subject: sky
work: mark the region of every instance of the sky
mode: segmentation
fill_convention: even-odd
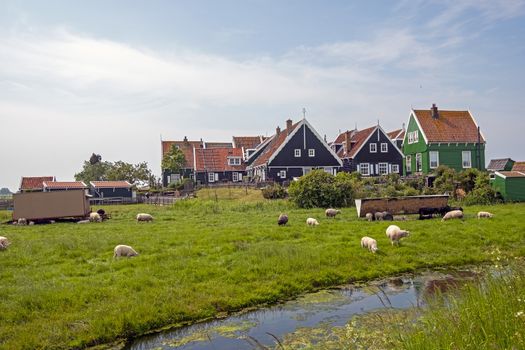
[[[186,136],[191,140],[230,141],[232,136],[270,135],[289,118],[299,120],[305,107],[308,121],[330,141],[342,130],[368,127],[379,123],[387,131],[399,128],[407,121],[411,109],[427,109],[435,102],[440,109],[471,110],[487,140],[486,159],[501,157],[525,160],[525,118],[525,0],[421,0],[379,1],[225,0],[193,1],[159,0],[21,1],[0,0],[0,186],[17,191],[21,176],[55,175],[61,181],[70,181],[94,151],[107,161],[147,162],[155,174],[160,175],[160,140],[179,140]]]

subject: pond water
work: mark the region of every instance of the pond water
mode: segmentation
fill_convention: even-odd
[[[354,316],[374,311],[390,309],[406,309],[422,305],[426,296],[433,294],[436,290],[445,291],[462,281],[475,278],[477,274],[469,270],[442,272],[430,271],[373,282],[365,286],[347,286],[308,294],[291,301],[258,310],[235,314],[223,319],[219,319],[161,332],[132,340],[123,348],[129,350],[163,349],[206,350],[279,349],[279,342],[288,335],[299,330],[336,327],[344,326]]]

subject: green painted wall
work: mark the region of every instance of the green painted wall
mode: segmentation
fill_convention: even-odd
[[[430,167],[430,151],[435,151],[439,152],[439,165],[446,165],[458,171],[465,170],[462,166],[462,151],[471,151],[471,168],[477,168],[481,164],[481,169],[485,170],[485,145],[482,144],[480,148],[481,154],[480,164],[478,164],[477,153],[477,145],[474,143],[464,144],[466,143],[446,143],[436,144],[432,143],[428,145],[425,142],[421,132],[413,115],[411,115],[408,124],[407,131],[405,135],[403,146],[403,154],[411,156],[411,161],[412,173],[416,172],[416,153],[422,153],[422,172],[426,174],[434,171]],[[417,143],[408,144],[408,133],[417,130],[419,133],[419,139]],[[403,174],[406,175],[406,157],[403,165]]]
[[[525,177],[512,177],[503,178],[496,175],[495,179],[491,181],[491,184],[496,191],[501,193],[505,201],[525,201]]]
[[[495,191],[501,193],[502,197],[506,199],[507,195],[506,190],[506,184],[505,179],[499,176],[495,175],[495,178],[492,180],[490,182]]]

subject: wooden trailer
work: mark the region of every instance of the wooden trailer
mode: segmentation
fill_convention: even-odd
[[[385,211],[395,215],[404,214],[420,214],[419,210],[422,208],[442,208],[447,206],[449,195],[421,195],[419,196],[393,197],[381,198],[370,198],[356,199],[355,201],[358,217],[364,217],[368,213],[382,212]]]
[[[13,195],[14,205],[13,220],[17,220],[21,218],[34,221],[39,220],[45,220],[65,218],[84,218],[89,216],[90,210],[89,197],[83,189],[71,190],[47,192],[28,192],[18,193]]]

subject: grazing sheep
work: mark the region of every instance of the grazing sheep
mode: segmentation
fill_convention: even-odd
[[[114,249],[114,258],[117,257],[131,257],[139,255],[131,246],[125,245],[117,245]]]
[[[78,224],[87,224],[91,222],[90,220],[81,220],[76,223]]]
[[[383,219],[383,212],[375,212],[374,215],[375,220],[378,221],[382,221]]]
[[[102,218],[101,218],[100,214],[99,214],[95,212],[91,212],[89,216],[89,221],[92,222],[102,222]]]
[[[394,215],[393,218],[394,221],[405,221],[407,220],[407,216],[405,215]]]
[[[410,232],[405,230],[401,230],[397,225],[391,225],[386,229],[386,233],[387,237],[391,240],[392,246],[395,243],[399,245],[400,241],[400,239],[406,237],[410,235]]]
[[[6,237],[0,236],[0,250],[6,249],[10,244],[9,240]]]
[[[310,226],[315,226],[319,225],[319,223],[316,219],[312,218],[308,218],[306,221],[306,224]]]
[[[24,218],[19,218],[17,222],[17,225],[27,225],[28,223],[26,219]]]
[[[336,215],[342,213],[340,212],[342,211],[331,208],[328,208],[330,209],[326,209],[325,213],[327,217],[335,217]]]
[[[382,211],[383,219],[383,220],[388,221],[393,221],[393,215],[390,213],[386,211],[384,211],[383,213]]]
[[[442,221],[445,221],[451,219],[455,219],[455,218],[459,219],[463,218],[463,212],[460,210],[453,210],[448,212],[443,216]]]
[[[365,216],[367,220],[368,221],[370,222],[374,220],[374,216],[373,214],[369,212],[368,214],[367,212]]]
[[[154,220],[152,219],[154,219],[152,215],[145,213],[139,213],[136,218],[137,222],[142,222],[140,221],[149,222]]]
[[[377,241],[371,237],[365,236],[361,238],[361,247],[366,248],[371,252],[374,253],[378,250],[377,245]]]
[[[493,216],[493,214],[489,212],[481,211],[477,213],[477,217],[478,219],[483,218],[492,218]]]
[[[284,225],[286,225],[288,221],[288,216],[285,214],[280,214],[279,218],[278,219],[278,224],[279,226]]]

